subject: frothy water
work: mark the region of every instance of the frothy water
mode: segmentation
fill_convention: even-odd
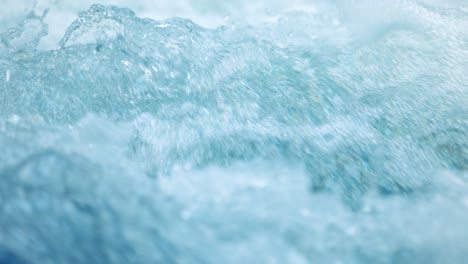
[[[189,13],[188,18],[149,19],[123,7],[95,5],[84,11],[68,26],[59,42],[49,33],[50,19],[58,11],[38,6],[24,17],[24,21],[0,34],[0,263],[466,263],[468,259],[468,86],[468,5],[462,1],[401,1],[292,1],[288,8],[278,0],[260,17],[268,3],[252,5],[243,2],[217,4],[207,1],[197,16]],[[205,14],[231,17],[209,25],[196,20]],[[16,21],[14,13],[4,21]]]

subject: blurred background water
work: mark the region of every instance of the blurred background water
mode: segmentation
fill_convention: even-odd
[[[152,0],[127,1],[0,0],[0,264],[17,263],[468,263],[468,247],[468,1],[416,0],[308,0],[272,1]]]

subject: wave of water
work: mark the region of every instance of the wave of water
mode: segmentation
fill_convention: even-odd
[[[58,44],[40,42],[48,36],[47,11],[31,11],[20,25],[0,34],[0,263],[465,263],[468,259],[467,237],[468,205],[468,49],[468,8],[463,2],[401,1],[336,1],[332,4],[319,1],[302,1],[315,6],[308,11],[272,11],[259,23],[247,24],[238,19],[213,28],[202,27],[191,20],[179,18],[156,20],[138,17],[131,9],[96,5],[80,13]]]

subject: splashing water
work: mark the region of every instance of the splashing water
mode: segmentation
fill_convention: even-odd
[[[292,10],[271,13],[265,21],[249,25],[235,20],[211,29],[179,17],[159,21],[139,17],[129,9],[97,4],[79,14],[57,46],[37,48],[48,35],[47,14],[30,13],[21,25],[0,34],[0,263],[466,263],[468,259],[468,73],[468,6],[464,2],[402,1],[336,1],[332,4],[316,1],[311,12]]]

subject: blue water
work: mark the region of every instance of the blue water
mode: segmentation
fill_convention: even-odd
[[[48,10],[31,11],[20,24],[0,34],[0,263],[380,263],[468,263],[468,5],[444,5],[435,1],[366,1],[319,1],[314,12],[299,11],[273,12],[268,22],[250,24],[238,18],[215,27],[203,27],[184,17],[158,20],[137,16],[131,9],[96,4],[79,14],[58,43],[48,46],[40,43],[49,35]]]

